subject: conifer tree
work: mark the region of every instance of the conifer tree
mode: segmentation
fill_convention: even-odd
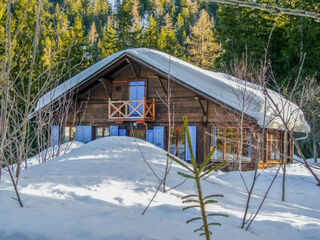
[[[96,40],[98,36],[98,35],[97,31],[96,26],[94,21],[91,26],[90,30],[88,34],[88,43],[91,45],[95,44]]]
[[[114,27],[111,19],[110,17],[108,21],[108,25],[107,29],[105,29],[102,35],[102,38],[98,41],[98,45],[97,45],[99,52],[99,59],[102,59],[118,51],[118,46],[117,44],[118,40],[115,28]]]
[[[188,46],[188,56],[190,57],[190,61],[194,64],[202,68],[212,69],[214,67],[214,63],[215,59],[219,56],[221,50],[221,46],[217,43],[215,38],[213,29],[214,25],[213,21],[204,9],[201,12],[200,16],[195,25],[191,27],[190,31],[190,35],[187,40]]]
[[[132,42],[130,47],[140,47],[142,43],[142,35],[141,22],[141,18],[139,12],[140,7],[139,0],[133,0],[132,11],[132,23],[131,34],[131,38]]]
[[[157,23],[151,14],[149,18],[149,23],[147,28],[146,29],[144,34],[143,45],[148,48],[152,48],[156,49],[158,45],[158,27]]]

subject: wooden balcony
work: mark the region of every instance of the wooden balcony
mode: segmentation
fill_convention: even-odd
[[[155,119],[155,99],[151,100],[146,100],[145,98],[142,100],[131,101],[127,100],[122,100],[112,101],[109,97],[108,106],[108,114],[109,120],[120,121],[135,121],[139,120],[148,121],[154,121]]]

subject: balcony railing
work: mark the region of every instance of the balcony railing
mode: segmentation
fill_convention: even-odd
[[[108,114],[109,120],[122,121],[132,121],[141,120],[154,121],[155,119],[155,99],[151,100],[146,100],[145,98],[142,100],[136,100],[132,101],[126,100],[122,100],[112,101],[109,97],[108,108]]]

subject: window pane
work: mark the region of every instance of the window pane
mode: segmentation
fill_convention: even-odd
[[[176,130],[178,130],[178,157],[181,159],[185,159],[185,130],[184,128],[180,128]]]
[[[226,160],[236,160],[237,158],[237,143],[238,145],[237,130],[239,129],[233,128],[227,128],[226,131],[226,157],[225,155]]]
[[[145,131],[140,131],[139,134],[139,138],[143,140],[147,139],[146,138],[146,134]]]
[[[224,143],[223,145],[224,139],[223,141],[224,137],[224,130],[221,128],[217,128],[216,131],[216,139],[217,137],[216,143],[217,145],[216,154],[213,155],[216,155],[216,159],[223,160],[223,151]]]
[[[75,138],[76,131],[76,127],[71,127],[71,132],[70,141],[73,141]]]
[[[106,136],[110,136],[110,133],[109,128],[104,128],[104,134],[105,138]]]
[[[137,131],[133,131],[133,135],[132,136],[136,138],[138,138],[139,135]]]
[[[64,130],[64,137],[63,141],[64,143],[69,141],[70,136],[69,131],[70,127],[65,127]]]
[[[176,155],[177,151],[176,144],[176,132],[174,128],[172,128],[171,132],[170,147],[170,153],[174,155]]]
[[[242,148],[243,149],[239,149],[239,154],[241,150],[241,156],[238,157],[241,158],[242,161],[251,161],[251,157],[249,157],[250,134],[250,130],[246,128],[243,129],[242,144]],[[240,128],[239,131],[239,147],[241,147],[241,143]]]
[[[103,137],[103,128],[101,127],[97,127],[96,130],[96,139],[100,139],[99,138]]]

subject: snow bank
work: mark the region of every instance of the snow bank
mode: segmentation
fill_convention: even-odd
[[[71,141],[63,144],[59,146],[59,145],[52,146],[44,150],[38,154],[28,159],[27,160],[27,168],[34,166],[57,157],[68,153],[78,148],[83,145],[83,143],[75,141]],[[2,173],[6,173],[7,172],[7,168],[3,168],[2,170],[1,168]],[[22,162],[22,169],[26,168],[25,167],[25,162]]]
[[[6,173],[0,187],[0,239],[47,240],[65,239],[149,240],[172,240],[201,239],[192,231],[200,226],[198,221],[187,225],[185,221],[200,214],[199,210],[182,211],[181,197],[195,192],[195,183],[190,180],[165,194],[160,191],[144,216],[140,215],[151,199],[158,185],[158,180],[145,163],[133,138],[125,137],[106,137],[86,144],[71,152],[23,171],[19,182],[21,194],[25,207],[21,209],[11,197],[15,194]],[[287,167],[287,202],[281,202],[281,174],[275,183],[259,215],[248,232],[240,229],[241,219],[245,205],[246,192],[238,172],[219,173],[202,182],[204,194],[224,194],[225,197],[208,209],[211,211],[228,214],[229,218],[211,219],[222,223],[222,227],[213,227],[214,239],[232,240],[275,239],[291,240],[318,239],[320,234],[320,221],[319,188],[315,184],[313,179],[305,168],[298,164],[294,164]],[[166,152],[147,142],[137,139],[145,157],[158,176],[162,178],[165,168]],[[277,168],[262,170],[253,196],[251,213],[256,208]],[[176,173],[182,169],[174,163],[168,178],[168,187],[173,187],[184,179]],[[248,182],[252,177],[252,172],[245,172],[244,177]]]
[[[255,84],[244,81],[223,73],[218,73],[202,69],[179,59],[162,52],[150,49],[142,48],[124,50],[114,54],[93,65],[41,97],[36,107],[35,112],[61,96],[66,92],[81,84],[94,75],[99,73],[120,58],[126,55],[131,57],[142,63],[163,73],[167,74],[170,68],[171,78],[192,90],[198,92],[212,100],[242,112],[242,105],[245,104],[245,113],[257,120],[257,124],[261,126],[265,125],[268,128],[283,129],[283,124],[277,113],[277,106],[281,111],[282,117],[288,122],[288,126],[298,132],[310,132],[310,128],[308,124],[305,120],[303,112],[293,103],[287,100],[279,94],[271,90],[268,90],[269,94],[273,101],[268,100],[266,104],[266,116],[264,116],[265,108],[265,96],[261,87]],[[241,103],[240,99],[246,99],[245,103]]]

